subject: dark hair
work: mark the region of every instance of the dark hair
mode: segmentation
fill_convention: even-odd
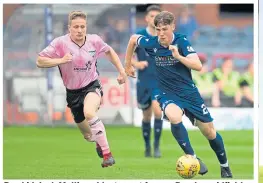
[[[171,12],[165,11],[163,11],[157,15],[156,16],[154,20],[154,25],[157,26],[160,24],[166,25],[170,25],[174,23],[175,18],[173,14]]]
[[[160,7],[161,6],[155,5],[152,5],[148,6],[146,10],[146,14],[147,14],[151,11],[156,11],[161,12],[162,11]]]

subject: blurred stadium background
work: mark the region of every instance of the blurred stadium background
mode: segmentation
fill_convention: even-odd
[[[41,50],[54,38],[67,32],[67,14],[73,10],[81,10],[88,13],[88,33],[98,34],[110,45],[116,50],[123,62],[128,39],[131,34],[146,26],[144,19],[145,11],[148,5],[112,5],[108,4],[76,5],[68,4],[42,5],[4,4],[4,119],[4,178],[96,178],[101,174],[82,175],[83,169],[80,173],[68,174],[70,168],[65,172],[55,172],[47,164],[50,160],[55,161],[56,153],[63,154],[66,150],[68,154],[61,157],[61,161],[56,160],[57,164],[53,168],[67,166],[73,162],[80,168],[85,165],[81,158],[69,155],[73,152],[66,148],[83,145],[76,128],[64,128],[67,127],[75,127],[70,111],[66,106],[65,95],[65,90],[57,68],[46,70],[37,68],[35,64],[37,53]],[[253,4],[238,5],[224,4],[210,4],[194,5],[162,4],[162,8],[176,14],[178,31],[186,34],[203,61],[205,70],[201,73],[193,72],[193,77],[215,120],[215,126],[225,137],[225,142],[233,162],[233,171],[237,178],[253,179],[253,126],[254,122],[253,109],[253,102],[248,102],[245,98],[242,82],[246,79],[248,88],[253,94],[253,74],[249,75],[248,68],[253,62]],[[136,107],[135,78],[131,80],[123,86],[119,86],[116,81],[117,74],[109,61],[102,57],[98,62],[98,68],[103,86],[104,93],[102,106],[99,112],[99,117],[107,124],[109,139],[116,152],[117,161],[124,163],[127,167],[110,172],[103,172],[104,178],[180,178],[170,174],[174,172],[173,163],[168,172],[165,166],[175,155],[179,156],[181,152],[172,138],[168,130],[163,132],[162,148],[164,158],[160,160],[147,160],[144,169],[139,169],[140,165],[127,163],[127,156],[132,157],[133,163],[144,161],[143,154],[143,146],[140,129],[142,113]],[[208,163],[213,171],[206,178],[219,178],[219,171],[215,156],[210,151],[207,143],[189,122],[184,118],[185,125],[192,130],[190,135],[198,152],[208,159]],[[227,83],[220,93],[220,106],[212,102],[213,88],[218,87],[217,81],[224,80],[219,75],[224,72],[224,68],[229,69],[233,62],[233,67],[227,80],[223,81]],[[83,149],[77,149],[75,153],[90,154],[95,155],[94,150]],[[186,25],[180,23],[180,17],[189,17]],[[150,167],[158,167],[158,174],[152,170],[148,172]],[[37,150],[38,154],[35,158],[30,152]],[[40,172],[35,170],[38,165],[43,168]],[[18,151],[24,158],[15,157]],[[169,123],[164,123],[164,128],[169,129]],[[14,165],[19,169],[20,173],[13,170]],[[239,103],[234,99],[240,98]],[[127,144],[124,139],[132,143]],[[57,152],[56,147],[62,149]],[[47,150],[51,148],[52,154]],[[135,151],[132,147],[138,147]],[[27,164],[25,169],[23,162]],[[31,171],[39,173],[28,173]]]

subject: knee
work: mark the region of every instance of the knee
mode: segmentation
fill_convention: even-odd
[[[151,121],[151,115],[147,114],[145,115],[144,113],[143,117],[143,121],[148,121],[146,122]]]
[[[92,119],[96,116],[96,112],[91,110],[86,110],[85,112],[84,110],[84,115],[86,120],[88,120],[88,121]]]
[[[181,122],[182,122],[182,116],[177,114],[170,114],[172,115],[167,115],[167,116],[169,120],[172,124],[177,124]]]
[[[152,106],[155,119],[161,119],[162,115],[162,111],[160,105],[157,101],[153,100],[155,101],[152,101]]]
[[[161,119],[162,115],[162,113],[161,109],[155,109],[154,111],[154,115],[155,119]]]
[[[147,121],[147,122],[151,121],[152,113],[151,108],[148,109],[143,111],[143,121]]]
[[[165,109],[165,114],[166,116],[172,124],[177,124],[181,122],[182,122],[182,111],[178,106],[171,104],[173,105],[168,105]]]

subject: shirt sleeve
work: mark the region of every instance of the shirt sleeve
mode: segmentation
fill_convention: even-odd
[[[60,56],[58,52],[59,47],[62,47],[62,43],[59,40],[59,38],[57,38],[53,40],[46,48],[41,51],[38,55],[42,57],[55,58],[60,58]]]
[[[197,52],[193,49],[193,48],[189,41],[188,42],[187,38],[183,37],[179,39],[178,42],[178,46],[177,44],[178,48],[180,54],[181,52],[182,56],[186,56],[185,57],[190,54],[195,53]]]
[[[135,51],[135,52],[137,56],[137,60],[140,61],[145,61],[147,58],[145,49],[137,47]]]
[[[98,56],[99,56],[104,53],[109,51],[110,50],[110,46],[106,43],[104,42],[100,36],[96,35],[94,37],[95,44],[97,55]]]
[[[147,38],[144,36],[140,35],[137,40],[136,42],[138,47],[141,48],[146,48],[151,49],[149,48],[154,48],[154,47],[156,43],[156,39],[154,38]]]

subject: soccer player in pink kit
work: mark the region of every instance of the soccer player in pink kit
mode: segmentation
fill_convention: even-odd
[[[70,108],[76,123],[84,137],[87,141],[96,142],[97,147],[96,148],[98,155],[103,158],[102,167],[112,166],[115,162],[110,150],[106,135],[105,127],[101,120],[98,117],[96,113],[100,106],[101,102],[101,98],[103,94],[102,87],[98,78],[98,74],[96,64],[98,58],[103,52],[115,66],[119,72],[119,75],[117,79],[119,84],[125,83],[127,77],[123,67],[119,58],[115,51],[108,45],[96,34],[87,34],[87,27],[86,14],[80,11],[74,11],[69,14],[68,24],[69,34],[55,38],[44,50],[40,52],[36,62],[38,67],[42,68],[46,68],[58,66],[64,84],[66,88],[67,97],[66,98],[69,108]]]

